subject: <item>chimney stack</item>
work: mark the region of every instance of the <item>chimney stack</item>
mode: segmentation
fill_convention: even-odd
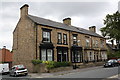
[[[64,20],[63,18],[63,23],[69,26],[71,25],[71,18],[65,18]]]
[[[95,33],[96,33],[96,26],[91,26],[90,28],[89,26],[89,31],[91,31]]]
[[[23,18],[28,15],[28,9],[29,5],[27,4],[23,5],[20,9],[20,17]]]

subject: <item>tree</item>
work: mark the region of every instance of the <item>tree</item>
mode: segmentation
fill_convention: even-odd
[[[120,45],[120,14],[117,10],[117,12],[112,14],[113,15],[107,14],[105,19],[104,22],[105,27],[101,28],[100,30],[102,33],[103,37],[108,38],[106,39],[111,39],[111,41],[116,40],[119,45]],[[120,47],[119,48],[120,50]]]

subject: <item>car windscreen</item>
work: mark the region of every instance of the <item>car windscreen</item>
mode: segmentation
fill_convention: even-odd
[[[113,62],[113,60],[109,60],[108,62]]]
[[[17,65],[17,67],[20,71],[21,70],[26,68],[22,65]]]

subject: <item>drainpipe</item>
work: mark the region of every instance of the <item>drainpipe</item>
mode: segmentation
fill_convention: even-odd
[[[36,60],[37,58],[37,38],[38,32],[37,29],[38,31],[37,26],[35,23],[36,31]]]
[[[69,57],[68,60],[69,58],[68,62],[69,61],[73,60],[70,58],[72,58],[71,53],[71,31],[69,31]]]

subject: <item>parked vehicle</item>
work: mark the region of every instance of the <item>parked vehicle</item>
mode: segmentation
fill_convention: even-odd
[[[117,59],[117,60],[120,65],[120,59]]]
[[[115,59],[110,59],[112,60],[108,60],[104,65],[104,67],[114,67],[119,65],[118,61]]]
[[[10,70],[10,76],[16,76],[14,77],[21,75],[26,75],[24,76],[28,75],[28,71],[25,67],[24,65],[17,65],[13,66]]]
[[[9,64],[7,63],[2,63],[4,64],[0,64],[0,74],[5,74],[9,73]]]

